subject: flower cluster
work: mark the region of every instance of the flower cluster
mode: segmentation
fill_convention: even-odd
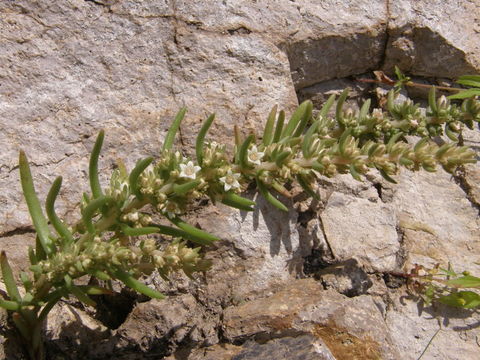
[[[430,94],[429,107],[426,112],[410,101],[395,105],[393,90],[388,96],[387,109],[370,109],[370,100],[357,112],[342,109],[349,92],[344,91],[337,102],[335,116],[329,117],[329,110],[336,100],[333,95],[314,117],[311,101],[303,102],[286,122],[284,111],[277,112],[276,106],[270,113],[260,140],[253,133],[244,138],[236,131],[234,154],[228,154],[225,145],[205,142],[206,134],[214,119],[214,114],[206,120],[199,132],[195,145],[195,158],[187,158],[173,148],[174,138],[187,109],[181,109],[166,136],[159,159],[147,158],[139,160],[129,173],[121,163],[114,172],[108,188],[101,188],[98,173],[98,160],[104,137],[103,131],[99,134],[90,158],[89,175],[91,194],[84,194],[81,203],[81,220],[69,227],[55,213],[55,204],[62,182],[61,176],[55,180],[47,197],[45,210],[39,205],[26,155],[21,151],[19,166],[23,192],[37,233],[36,247],[29,250],[32,276],[22,274],[21,278],[26,294],[21,296],[4,252],[0,256],[0,264],[9,299],[0,299],[0,307],[13,311],[15,324],[25,338],[32,343],[32,351],[38,351],[40,322],[61,297],[71,294],[88,305],[96,304],[88,295],[110,293],[110,289],[76,284],[77,279],[89,275],[104,280],[119,280],[129,287],[152,298],[163,298],[162,294],[138,280],[142,275],[149,275],[155,270],[166,279],[172,272],[181,270],[190,277],[197,271],[205,271],[211,263],[204,259],[204,250],[218,238],[186,222],[181,218],[193,201],[206,197],[244,211],[253,211],[256,203],[239,195],[253,182],[266,200],[282,211],[288,210],[275,193],[290,196],[287,184],[295,180],[310,196],[318,196],[311,186],[319,176],[333,176],[338,173],[349,173],[358,180],[370,169],[377,169],[386,180],[391,181],[401,166],[414,170],[435,171],[438,165],[452,173],[458,166],[475,162],[475,153],[458,143],[464,125],[472,129],[474,122],[480,122],[480,101],[468,97],[459,107],[443,97],[436,99],[434,90]],[[439,146],[430,138],[445,135],[453,141]],[[155,213],[164,216],[164,222],[154,223]]]

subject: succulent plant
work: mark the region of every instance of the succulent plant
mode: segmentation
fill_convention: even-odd
[[[60,299],[72,295],[87,305],[96,305],[90,295],[112,293],[112,288],[79,284],[79,278],[92,276],[104,281],[117,280],[134,290],[152,298],[164,298],[163,294],[145,284],[139,279],[156,271],[165,279],[173,272],[181,270],[191,278],[195,272],[207,270],[211,263],[203,257],[205,248],[218,238],[185,222],[182,218],[191,202],[200,198],[209,198],[213,203],[220,202],[243,211],[252,211],[256,203],[240,195],[253,182],[266,200],[281,210],[289,210],[278,198],[278,194],[289,195],[286,183],[297,182],[309,196],[318,197],[314,184],[319,175],[331,177],[339,173],[349,173],[358,180],[371,169],[377,169],[387,181],[395,182],[394,177],[401,166],[411,170],[435,171],[439,165],[450,174],[459,166],[476,162],[475,152],[457,142],[463,126],[473,127],[474,122],[480,122],[480,102],[473,98],[467,98],[460,107],[441,96],[437,101],[434,88],[430,94],[428,111],[423,112],[411,100],[395,105],[393,89],[388,95],[387,110],[371,109],[367,100],[358,112],[343,108],[349,90],[340,94],[333,119],[328,116],[336,96],[331,96],[315,116],[310,100],[300,104],[287,122],[285,112],[274,107],[269,115],[261,139],[253,133],[243,139],[236,130],[234,155],[228,154],[225,145],[205,141],[207,133],[215,117],[211,115],[203,124],[196,141],[195,158],[186,158],[173,148],[175,135],[186,112],[185,107],[179,111],[168,131],[158,160],[150,157],[139,160],[129,173],[123,165],[114,170],[108,188],[101,188],[98,172],[98,161],[104,138],[104,131],[99,133],[90,157],[89,170],[90,194],[83,194],[81,202],[81,217],[76,224],[66,224],[55,212],[55,201],[60,191],[63,178],[59,177],[52,184],[43,209],[37,196],[26,155],[20,151],[19,165],[22,188],[36,232],[36,246],[28,251],[31,272],[19,275],[24,291],[19,290],[4,251],[0,257],[1,270],[8,297],[0,300],[0,306],[12,312],[12,319],[28,345],[28,352],[32,359],[43,359],[42,324],[49,312]],[[169,225],[153,223],[151,213],[145,210],[146,205],[165,218]],[[437,145],[431,137],[447,134],[453,142]],[[420,137],[415,144],[410,143],[412,135]]]

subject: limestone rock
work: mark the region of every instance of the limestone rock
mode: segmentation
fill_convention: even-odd
[[[99,344],[104,339],[111,337],[111,332],[102,324],[88,315],[83,311],[68,304],[59,302],[49,314],[46,323],[45,338],[48,339],[47,350],[52,359],[64,359],[66,355],[68,359],[85,358],[91,358],[90,355],[95,353],[95,344]]]
[[[218,318],[207,314],[197,303],[192,295],[186,294],[179,296],[171,296],[164,300],[153,300],[137,305],[129,315],[127,319],[117,330],[114,337],[110,338],[103,347],[107,353],[103,356],[111,356],[115,353],[130,354],[134,353],[141,354],[147,353],[152,354],[165,355],[180,343],[187,343],[191,346],[210,345],[219,342],[215,328]]]
[[[224,140],[232,135],[234,123],[245,131],[261,129],[271,107],[276,103],[290,111],[297,102],[290,74],[287,55],[259,35],[223,34],[199,29],[171,16],[172,5],[161,6],[153,2],[117,2],[116,7],[97,6],[94,2],[61,3],[50,6],[29,1],[1,2],[0,29],[3,53],[0,74],[2,81],[0,107],[0,138],[3,148],[0,158],[0,189],[13,189],[0,194],[0,203],[4,205],[0,220],[4,232],[30,225],[30,220],[20,193],[17,166],[19,148],[23,148],[29,157],[38,193],[43,200],[55,175],[64,175],[64,185],[58,204],[59,214],[68,213],[71,220],[77,217],[75,202],[87,188],[88,156],[97,133],[102,127],[107,133],[100,163],[103,184],[116,161],[119,157],[131,168],[138,158],[158,154],[162,140],[176,112],[184,105],[190,109],[179,135],[179,144],[191,149],[201,123],[211,112],[216,112],[217,119],[208,138]]]
[[[478,254],[480,247],[480,230],[478,212],[467,199],[465,193],[449,174],[440,172],[434,174],[403,171],[399,176],[398,184],[395,188],[394,203],[398,213],[399,221],[399,226],[405,230],[403,242],[407,252],[406,268],[410,267],[415,263],[431,266],[435,263],[440,263],[444,268],[450,262],[454,269],[460,271],[468,269],[474,273],[480,270],[479,266],[474,264],[475,258],[471,254]]]
[[[398,66],[405,72],[416,75],[437,77],[456,78],[461,75],[477,73],[480,69],[480,5],[477,1],[455,2],[420,0],[402,0],[389,3],[389,21],[388,25],[389,39],[385,55],[386,61],[384,65],[385,69],[392,70],[394,65]]]
[[[19,276],[20,272],[29,272],[30,262],[28,258],[28,248],[35,245],[35,237],[31,229],[26,229],[25,233],[16,234],[4,236],[0,236],[0,251],[5,251],[9,263],[16,277],[17,282],[20,286],[21,282]],[[4,283],[0,283],[0,287],[3,288]],[[23,291],[23,286],[21,286],[19,290]]]
[[[326,345],[335,358],[343,358],[348,354],[352,355],[361,354],[369,359],[381,356],[385,358],[397,358],[398,354],[390,339],[380,312],[369,296],[359,296],[350,299],[330,290],[323,290],[320,285],[312,279],[294,280],[283,289],[269,297],[255,300],[236,307],[226,308],[224,316],[224,332],[225,338],[231,341],[239,341],[246,338],[254,338],[258,341],[264,341],[274,338],[282,338],[297,333],[309,332],[322,340]]]
[[[216,250],[208,253],[208,257],[212,259],[213,266],[206,274],[206,285],[202,288],[205,295],[199,294],[202,298],[208,296],[209,302],[229,304],[236,303],[253,298],[282,284],[296,277],[301,271],[304,253],[296,227],[297,215],[295,211],[291,210],[287,213],[280,211],[263,199],[261,195],[257,195],[255,211],[247,213],[229,209],[224,206],[204,208],[196,214],[194,223],[198,223],[202,228],[209,229],[223,240]]]
[[[353,258],[369,268],[381,271],[393,271],[397,265],[397,253],[400,248],[396,226],[397,218],[392,206],[382,203],[375,203],[365,199],[356,198],[352,196],[334,192],[329,199],[326,208],[320,215],[322,220],[326,238],[336,259],[342,261]]]
[[[471,325],[479,322],[479,316],[468,311],[455,309],[444,306],[438,306],[425,308],[419,307],[418,303],[405,299],[411,299],[402,290],[391,295],[392,305],[386,312],[385,322],[394,343],[402,355],[400,359],[411,360],[417,359],[425,349],[424,358],[444,360],[451,359],[473,359],[478,357],[478,338],[480,334],[478,327]]]

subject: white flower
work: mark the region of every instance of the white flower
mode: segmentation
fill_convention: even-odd
[[[165,206],[164,209],[167,214],[167,215],[169,218],[173,218],[177,216],[176,215],[181,213],[181,209],[179,208],[178,204],[172,201],[168,201]]]
[[[253,163],[256,164],[260,164],[260,162],[263,156],[264,156],[264,152],[259,152],[257,149],[256,145],[253,145],[251,149],[248,150],[248,160]]]
[[[192,161],[190,161],[186,164],[180,164],[180,167],[181,171],[179,175],[181,177],[189,178],[194,179],[196,178],[196,173],[202,168],[199,166],[195,166]]]
[[[236,189],[240,188],[240,184],[238,181],[241,175],[238,173],[233,174],[231,170],[228,170],[227,174],[219,180],[224,184],[224,187],[225,191],[229,191],[231,189]]]

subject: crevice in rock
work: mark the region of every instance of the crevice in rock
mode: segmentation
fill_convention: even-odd
[[[103,7],[105,7],[109,8],[111,4],[108,2],[111,2],[107,0],[106,2],[101,0],[85,0],[83,1],[87,2]]]
[[[239,27],[232,29],[228,29],[227,32],[231,35],[247,35],[252,33],[252,30],[251,30],[244,26],[239,26]]]
[[[406,248],[404,239],[405,237],[404,229],[400,226],[396,226],[396,230],[398,238],[399,245],[399,249],[396,253],[396,258],[395,260],[397,269],[402,269],[406,261],[408,255],[408,251]]]
[[[473,195],[473,190],[471,184],[470,185],[466,179],[465,168],[462,166],[457,169],[457,170],[453,177],[455,181],[464,192],[466,195],[467,200],[469,201],[472,207],[476,209],[480,217],[480,204],[477,200]]]
[[[35,229],[31,226],[24,226],[26,227],[21,227],[11,230],[0,233],[0,238],[12,237],[13,236],[17,235],[32,234],[36,233]]]
[[[385,3],[386,9],[386,13],[385,34],[385,40],[381,54],[381,56],[379,64],[378,69],[382,69],[384,66],[386,62],[387,58],[387,53],[388,47],[390,40],[391,35],[389,26],[391,14],[390,9],[390,0],[386,0]]]
[[[383,201],[382,194],[382,187],[381,183],[373,183],[374,188],[378,191],[377,192],[379,199]]]

